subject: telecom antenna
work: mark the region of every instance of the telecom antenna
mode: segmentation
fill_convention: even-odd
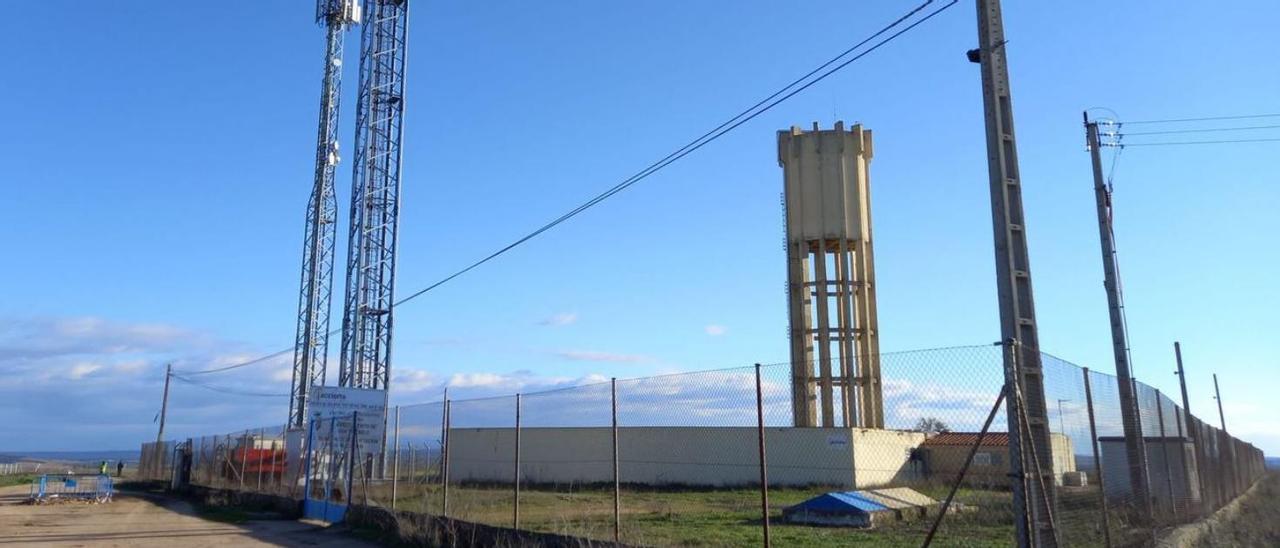
[[[408,0],[364,0],[365,22],[362,28],[360,75],[357,110],[351,212],[339,382],[340,386],[386,390],[389,382],[392,336],[392,318],[398,217],[400,208],[401,176]]]
[[[339,157],[338,130],[344,33],[347,27],[359,23],[360,7],[355,0],[317,0],[316,22],[326,27],[326,49],[316,149],[314,182],[307,208],[305,225],[303,261],[288,424],[292,427],[305,427],[307,401],[311,387],[325,384],[336,221],[335,175]]]

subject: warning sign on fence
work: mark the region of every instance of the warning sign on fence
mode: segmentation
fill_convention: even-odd
[[[344,447],[351,443],[351,420],[354,414],[357,418],[356,442],[361,448],[360,452],[380,452],[384,438],[385,426],[386,392],[382,390],[328,386],[314,386],[310,404],[311,415],[320,419],[315,426],[315,435],[318,443]],[[329,439],[332,430],[333,440]]]

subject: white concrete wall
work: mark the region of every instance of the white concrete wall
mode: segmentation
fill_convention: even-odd
[[[855,474],[860,487],[876,487],[919,477],[909,463],[910,451],[925,439],[922,433],[836,428],[786,428],[766,428],[770,485],[827,485],[853,488]],[[733,486],[759,484],[757,432],[753,427],[628,427],[619,429],[620,480],[625,483],[664,485]],[[536,483],[603,483],[612,481],[612,445],[610,428],[526,428],[521,430],[521,476],[526,481]],[[459,481],[510,482],[514,472],[514,430],[509,428],[489,429],[453,429],[450,434],[450,478]]]

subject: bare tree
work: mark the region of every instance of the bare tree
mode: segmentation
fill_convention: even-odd
[[[950,430],[949,426],[944,422],[942,420],[935,417],[922,417],[917,422],[914,429],[920,431],[930,434],[949,432]]]

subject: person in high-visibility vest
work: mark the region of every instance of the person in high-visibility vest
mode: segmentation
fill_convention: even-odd
[[[105,476],[108,472],[108,464],[105,460],[100,462],[99,473]]]

